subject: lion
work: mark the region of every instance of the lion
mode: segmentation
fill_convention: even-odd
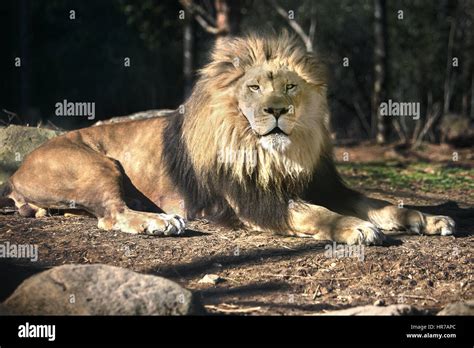
[[[412,233],[431,235],[449,235],[454,233],[454,221],[448,216],[435,216],[392,205],[385,201],[371,198],[348,187],[335,169],[327,123],[329,116],[326,69],[318,57],[307,52],[296,38],[286,33],[268,35],[252,34],[242,37],[219,40],[212,51],[210,62],[202,69],[191,95],[179,109],[162,117],[106,124],[72,131],[50,140],[31,153],[9,181],[7,193],[23,216],[43,216],[48,209],[76,209],[85,211],[98,218],[98,228],[136,234],[166,235],[183,235],[187,220],[203,218],[222,224],[249,229],[351,244],[383,244],[385,237],[383,231],[406,230]]]

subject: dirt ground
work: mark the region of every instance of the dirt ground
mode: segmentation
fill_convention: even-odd
[[[452,216],[457,224],[458,235],[445,237],[411,236],[403,234],[391,236],[386,245],[365,247],[363,251],[363,259],[356,257],[329,257],[325,248],[329,242],[220,228],[202,220],[189,222],[187,234],[183,237],[158,237],[128,235],[124,233],[101,231],[96,226],[96,220],[88,217],[67,217],[58,216],[35,219],[22,218],[15,213],[0,213],[0,241],[21,244],[39,244],[39,262],[4,260],[0,262],[0,301],[10,294],[22,279],[43,269],[68,263],[101,263],[124,267],[140,272],[165,276],[192,290],[201,298],[209,313],[271,315],[308,315],[360,305],[370,304],[382,299],[386,304],[407,303],[434,314],[450,302],[473,298],[473,257],[474,227],[473,190],[468,186],[429,189],[423,188],[423,182],[414,182],[410,187],[400,187],[381,180],[368,184],[354,171],[348,171],[352,185],[372,196],[415,206],[426,212]],[[393,156],[393,150],[366,147],[337,148],[336,159],[346,151],[358,162],[386,160],[387,156]],[[436,152],[429,152],[426,159],[443,164],[449,163],[452,151],[438,148]],[[462,153],[462,161],[455,164],[464,168],[474,168],[470,150]],[[217,274],[222,280],[215,285],[198,283],[205,274]],[[421,160],[416,156],[401,154],[397,160]],[[468,179],[473,180],[472,171],[468,172]]]

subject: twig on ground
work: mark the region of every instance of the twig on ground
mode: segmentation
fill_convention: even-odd
[[[313,295],[312,299],[315,300],[318,295],[318,293],[320,290],[320,284],[318,284],[316,289]]]
[[[407,294],[401,294],[393,297],[403,297],[417,299],[421,299],[434,301],[434,302],[438,303],[440,302],[432,297],[426,296],[411,295]]]
[[[230,280],[230,281],[235,283],[238,284],[242,283],[237,280],[236,279],[225,276],[223,276],[222,279],[226,280]]]
[[[256,307],[249,307],[245,308],[234,305],[223,303],[218,306],[212,305],[205,305],[205,308],[208,309],[224,313],[249,313],[254,312],[261,311],[261,307],[260,306]]]
[[[296,278],[310,280],[329,281],[338,280],[346,280],[359,279],[360,277],[361,276],[353,277],[346,277],[326,278],[322,278],[309,276],[289,275],[277,274],[265,273],[260,274],[263,276],[268,276],[284,278],[285,277]]]

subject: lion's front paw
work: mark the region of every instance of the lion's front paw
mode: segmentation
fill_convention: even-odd
[[[123,212],[118,214],[113,219],[100,218],[98,222],[98,227],[107,230],[117,230],[128,233],[137,234],[162,235],[166,236],[175,235],[182,235],[185,231],[185,223],[184,219],[177,215],[163,214],[158,214],[134,211],[128,209]]]
[[[159,216],[164,220],[165,224],[164,228],[160,229],[161,228],[155,229],[149,227],[147,230],[148,233],[153,235],[157,234],[160,235],[162,234],[166,236],[173,235],[179,235],[184,234],[185,230],[185,222],[183,218],[177,215],[159,214]]]
[[[343,242],[352,245],[352,244],[375,245],[382,245],[385,238],[384,234],[373,224],[369,222],[355,218],[349,217],[351,218],[344,218],[342,221],[342,230]]]
[[[428,235],[440,235],[445,236],[454,234],[455,230],[455,223],[453,219],[447,216],[437,216],[425,215],[426,221],[425,225],[422,232]]]

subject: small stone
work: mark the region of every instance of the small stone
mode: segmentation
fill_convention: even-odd
[[[207,284],[211,284],[215,285],[218,283],[223,281],[224,279],[215,274],[206,274],[203,278],[198,281],[198,283]]]
[[[341,301],[344,302],[351,302],[352,300],[352,296],[348,296],[338,295],[336,298]]]
[[[373,304],[375,306],[384,306],[385,304],[385,300],[381,299],[376,300]]]

